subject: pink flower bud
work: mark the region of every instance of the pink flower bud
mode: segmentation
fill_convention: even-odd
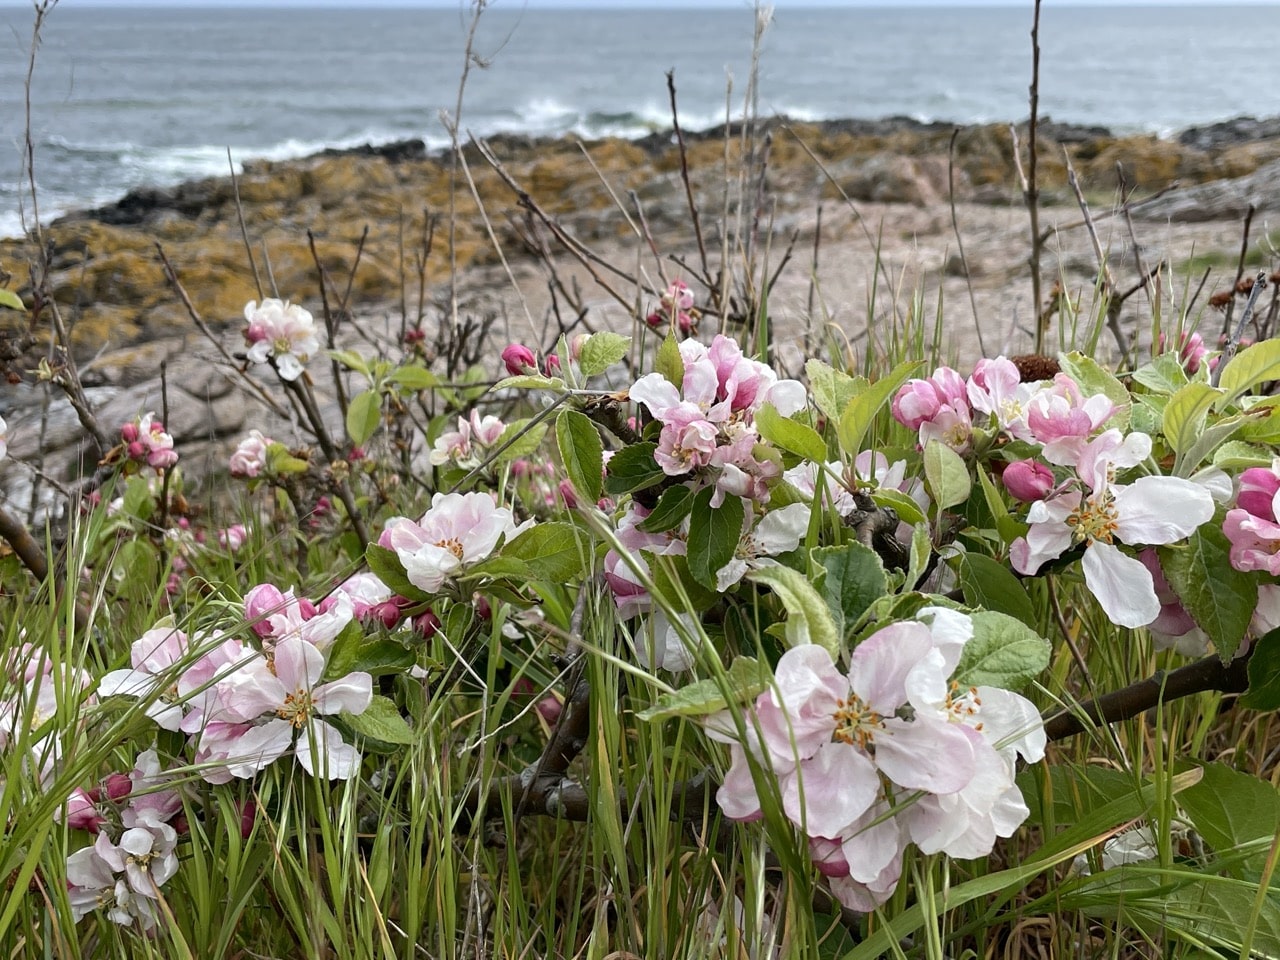
[[[665,317],[659,312],[656,311],[649,314],[645,319],[646,324],[652,328],[659,328],[665,320]]]
[[[441,625],[439,619],[430,609],[413,618],[413,629],[425,640],[430,640],[438,631]]]
[[[561,363],[558,355],[553,353],[547,356],[545,362],[545,370],[546,376],[551,377],[558,376],[561,371]]]
[[[248,839],[252,833],[257,813],[257,802],[251,799],[245,802],[241,808],[240,817],[240,832],[242,839]]]
[[[580,360],[582,348],[591,335],[588,334],[578,334],[569,341],[569,353],[571,360],[576,362]]]
[[[514,376],[533,373],[537,373],[537,365],[535,356],[530,349],[520,344],[513,343],[503,350],[501,355],[507,371]]]
[[[129,422],[124,424],[121,428],[121,435],[123,442],[131,444],[135,442],[139,439],[139,432],[137,424],[133,422]]]
[[[568,509],[575,509],[578,503],[575,491],[572,484],[568,479],[560,480],[558,487],[559,493],[565,504]]]
[[[283,593],[272,584],[262,584],[252,588],[246,595],[244,600],[245,618],[252,622],[252,630],[260,637],[268,637],[272,635],[272,627],[266,618],[270,615],[281,611],[286,603]]]
[[[77,787],[68,797],[62,816],[66,824],[75,829],[81,829],[96,835],[105,820],[97,811],[96,804],[99,798],[98,791],[86,791]]]
[[[126,450],[130,459],[137,460],[144,460],[147,456],[147,448],[140,440],[135,440],[128,442]]]
[[[132,780],[127,774],[119,773],[114,773],[106,777],[103,784],[106,794],[111,801],[118,803],[128,797],[132,789]]]
[[[1245,470],[1240,477],[1240,489],[1236,506],[1255,516],[1274,523],[1277,519],[1274,510],[1274,499],[1280,488],[1280,477],[1271,468],[1253,467]]]
[[[555,724],[559,718],[563,710],[563,706],[558,698],[552,696],[547,696],[538,701],[536,708],[541,717],[549,724]]]
[[[1006,489],[1017,500],[1029,503],[1045,499],[1055,486],[1055,479],[1051,469],[1035,460],[1025,460],[1009,464],[1001,476]]]

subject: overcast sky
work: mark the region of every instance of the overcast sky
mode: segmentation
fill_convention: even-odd
[[[457,8],[466,4],[467,0],[61,0],[59,6],[64,8],[130,6],[174,7],[192,6],[203,7],[245,6],[258,7],[344,7]],[[750,0],[489,0],[493,9],[504,9],[572,7],[595,9],[638,7],[716,7],[734,9],[752,6]],[[804,7],[911,6],[979,6],[1032,7],[1032,0],[772,0],[776,9]],[[1145,6],[1246,4],[1253,5],[1275,5],[1279,0],[1123,0],[1122,5]],[[1112,5],[1116,0],[1043,0],[1044,6]],[[32,7],[32,0],[0,0],[0,7]]]

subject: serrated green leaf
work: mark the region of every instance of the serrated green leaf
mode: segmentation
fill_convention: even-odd
[[[1235,770],[1221,763],[1209,763],[1200,768],[1203,772],[1201,782],[1179,794],[1179,802],[1210,849],[1225,853],[1253,841],[1273,838],[1280,829],[1280,794],[1270,783],[1244,772]],[[1244,868],[1260,871],[1265,852],[1245,862]]]
[[[534,374],[525,374],[505,378],[494,385],[492,389],[496,391],[508,389],[542,389],[563,392],[566,388],[565,381],[559,377],[550,377]]]
[[[990,557],[978,553],[966,552],[960,555],[959,574],[963,593],[967,604],[1012,616],[1034,630],[1036,622],[1035,608],[1022,584],[1007,567]]]
[[[349,634],[345,629],[330,648],[325,668],[325,677],[331,680],[341,678],[354,671],[366,672],[375,677],[402,673],[412,667],[416,660],[415,655],[402,644],[389,637],[367,637],[358,623],[353,623],[354,630]]]
[[[1219,391],[1208,384],[1194,381],[1181,388],[1170,399],[1165,408],[1162,421],[1162,430],[1171,448],[1178,453],[1184,453],[1191,448],[1203,431],[1207,415],[1220,395]]]
[[[1224,663],[1234,656],[1245,634],[1257,603],[1256,576],[1235,570],[1230,561],[1230,544],[1217,521],[1200,525],[1186,543],[1157,547],[1162,571],[1188,613],[1213,642]]]
[[[772,404],[765,403],[754,414],[754,424],[761,437],[782,449],[818,464],[826,463],[827,447],[821,436],[811,427],[781,415]]]
[[[992,611],[979,611],[972,615],[974,635],[965,645],[953,679],[961,687],[987,685],[1013,690],[1023,687],[1048,666],[1051,650],[1050,643],[1021,621],[1003,613]]]
[[[732,558],[741,539],[745,514],[741,498],[727,495],[719,507],[713,508],[710,503],[716,489],[712,487],[706,487],[697,494],[691,511],[687,553],[690,572],[699,583],[711,590],[717,589],[717,574]]]
[[[972,483],[967,464],[959,454],[941,441],[931,440],[926,444],[923,454],[926,479],[930,494],[940,510],[954,506],[968,499]]]
[[[1254,344],[1240,351],[1222,370],[1218,385],[1225,391],[1217,409],[1222,409],[1259,384],[1280,378],[1280,340],[1272,338]]]
[[[139,475],[127,479],[121,506],[124,515],[146,521],[153,515],[156,504],[147,478]]]
[[[583,533],[572,524],[561,522],[547,522],[534,525],[511,540],[501,550],[501,557],[525,561],[533,570],[538,581],[566,584],[576,580],[583,574],[585,560],[590,556],[590,546],[583,542]]]
[[[836,370],[822,361],[812,359],[806,362],[805,367],[815,405],[831,422],[837,422],[854,397],[868,388],[870,384],[865,378],[851,376]]]
[[[840,449],[851,457],[860,452],[863,440],[875,417],[890,400],[892,396],[922,365],[917,361],[907,361],[896,366],[889,374],[873,383],[854,396],[840,414],[837,431]]]
[[[608,463],[604,489],[608,495],[617,497],[659,484],[666,479],[666,475],[653,457],[658,445],[654,441],[628,445],[614,455]]]
[[[346,418],[346,430],[349,439],[354,446],[362,446],[376,431],[381,421],[381,395],[379,391],[371,389],[357,394],[349,403]]]
[[[1156,357],[1153,361],[1133,372],[1132,376],[1135,381],[1153,391],[1165,395],[1171,395],[1188,383],[1189,379],[1177,353],[1166,353]]]
[[[647,533],[662,533],[675,528],[684,521],[691,511],[695,496],[695,491],[690,485],[681,484],[669,488],[663,492],[654,508],[647,517],[638,524],[638,529]]]
[[[873,603],[888,592],[888,582],[882,559],[874,551],[861,543],[854,541],[842,546],[817,548],[811,552],[812,560],[825,570],[820,592],[830,611],[839,637],[844,640]]]
[[[1271,631],[1255,642],[1248,664],[1249,685],[1247,690],[1239,699],[1240,704],[1251,709],[1263,711],[1274,711],[1280,708],[1280,629]]]
[[[412,729],[401,715],[393,701],[380,695],[374,695],[367,710],[357,715],[346,713],[340,715],[344,722],[359,735],[386,744],[401,746],[411,746],[417,741]]]
[[[655,360],[654,371],[660,374],[678,390],[682,390],[685,370],[685,365],[673,332],[669,331],[658,350]]]
[[[785,627],[785,639],[789,647],[812,643],[824,648],[835,660],[840,655],[842,639],[826,602],[804,574],[779,564],[749,571],[745,576],[748,580],[768,586],[778,596],[787,612]]]
[[[713,678],[689,684],[672,693],[660,695],[653,705],[637,715],[639,719],[647,721],[659,720],[677,716],[706,716],[720,711],[732,704],[748,704],[768,687],[771,679],[767,665],[749,657],[737,657],[726,670],[724,681]]]
[[[558,449],[568,478],[580,497],[593,505],[601,498],[603,486],[603,442],[595,425],[586,415],[574,410],[563,410],[557,418],[555,427]]]
[[[1249,417],[1245,415],[1227,417],[1204,429],[1184,455],[1180,456],[1174,472],[1174,476],[1191,477],[1203,461],[1222,444],[1249,423]]]
[[[1102,367],[1092,358],[1077,352],[1071,352],[1058,357],[1061,369],[1075,380],[1085,398],[1100,393],[1106,395],[1116,407],[1115,411],[1103,426],[1127,430],[1130,419],[1131,395],[1122,383],[1111,373]]]
[[[394,551],[380,546],[372,542],[366,547],[365,558],[372,572],[395,593],[408,599],[421,601],[429,600],[433,597],[410,582],[403,566]]]
[[[521,418],[506,425],[502,433],[494,444],[494,448],[501,451],[495,458],[494,462],[500,464],[531,456],[540,448],[549,427],[545,422],[532,423],[531,418]],[[510,446],[505,445],[510,441]]]
[[[932,543],[927,523],[921,522],[913,528],[909,552],[909,561],[904,584],[905,588],[912,589],[918,585],[928,566],[932,553]]]
[[[578,363],[579,369],[585,377],[596,376],[626,356],[631,344],[631,337],[607,331],[601,331],[590,335],[583,343],[579,355]]]

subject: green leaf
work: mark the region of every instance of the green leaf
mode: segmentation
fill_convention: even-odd
[[[1132,399],[1128,390],[1114,375],[1099,365],[1095,360],[1078,352],[1072,352],[1059,356],[1060,367],[1079,384],[1083,396],[1087,397],[1101,393],[1107,396],[1116,407],[1115,413],[1105,422],[1104,427],[1114,427],[1124,430],[1128,428],[1130,419],[1130,410]]]
[[[666,475],[653,457],[658,445],[652,441],[628,445],[614,455],[608,463],[604,489],[608,495],[616,497],[659,484],[665,480]]]
[[[888,582],[882,559],[873,550],[861,543],[854,541],[842,546],[818,548],[812,551],[811,558],[825,570],[820,590],[833,618],[838,637],[844,640],[873,603],[888,592]]]
[[[566,389],[565,381],[559,377],[550,377],[534,374],[524,374],[505,378],[494,385],[492,389],[498,391],[509,389],[543,389],[561,392]]]
[[[745,514],[741,497],[727,496],[718,508],[711,507],[710,502],[715,492],[715,487],[706,487],[696,495],[690,517],[690,528],[688,540],[688,560],[690,572],[699,583],[711,590],[717,590],[717,573],[732,559],[741,539]]]
[[[607,331],[602,331],[590,335],[582,344],[578,362],[579,369],[585,377],[596,376],[626,356],[631,344],[631,337]]]
[[[371,369],[368,363],[360,354],[350,350],[329,350],[325,352],[329,357],[345,367],[361,374],[367,378],[371,379]]]
[[[1242,350],[1222,369],[1219,385],[1224,392],[1218,408],[1222,409],[1242,395],[1263,382],[1280,379],[1280,340],[1272,338],[1254,344]]]
[[[346,713],[340,714],[341,719],[354,731],[361,736],[386,744],[402,746],[412,746],[417,740],[412,729],[400,714],[394,702],[384,696],[374,695],[367,710],[357,715]]]
[[[898,389],[922,365],[917,361],[908,361],[900,364],[884,377],[871,384],[852,398],[840,415],[837,432],[841,450],[852,457],[861,451],[863,440],[875,417]]]
[[[919,583],[927,568],[933,551],[931,539],[927,523],[921,522],[913,528],[909,552],[908,569],[906,573],[904,585],[905,589],[912,589]]]
[[[871,493],[872,498],[878,506],[891,508],[897,513],[900,520],[913,526],[926,520],[926,516],[915,501],[909,496],[899,490],[883,487],[875,489]]]
[[[699,681],[658,697],[652,706],[637,715],[639,719],[647,721],[658,720],[676,716],[703,716],[712,714],[724,709],[731,704],[748,704],[769,686],[771,676],[767,665],[749,657],[738,657],[728,667],[723,680],[716,678]]]
[[[279,475],[305,473],[309,467],[308,461],[293,456],[288,449],[281,443],[272,441],[268,446],[266,452],[266,474],[271,475]]]
[[[789,647],[812,643],[824,648],[835,660],[839,656],[842,644],[842,638],[826,602],[804,574],[779,564],[752,570],[745,575],[748,580],[769,586],[782,602],[788,614],[785,626],[785,638]]]
[[[867,389],[869,382],[864,378],[856,378],[835,369],[821,361],[813,359],[806,362],[805,368],[815,405],[831,422],[837,422],[855,396]]]
[[[1250,467],[1270,467],[1275,455],[1267,448],[1239,441],[1228,441],[1215,451],[1212,463],[1222,469],[1230,472],[1241,471]]]
[[[782,416],[773,405],[766,403],[757,410],[754,416],[754,424],[761,437],[782,449],[818,464],[826,463],[827,447],[820,434],[811,427],[792,419]]]
[[[1171,395],[1189,382],[1187,375],[1176,352],[1160,354],[1154,361],[1136,370],[1132,375],[1135,381],[1153,391],[1162,394]]]
[[[645,549],[642,554],[647,562],[654,585],[654,595],[677,609],[686,609],[690,612],[703,612],[719,602],[721,595],[713,589],[708,589],[696,581],[690,572],[687,557],[680,555],[659,555]]]
[[[121,508],[124,515],[146,521],[153,515],[156,505],[148,480],[141,475],[128,478],[125,485],[125,491],[122,500]]]
[[[380,546],[372,542],[366,547],[365,558],[372,572],[385,584],[397,594],[412,600],[430,600],[433,596],[414,585],[408,580],[406,572],[397,555],[394,551]]]
[[[924,463],[926,479],[932,499],[940,510],[959,504],[968,498],[971,488],[971,479],[968,467],[963,458],[950,447],[938,440],[930,440],[924,448]]]
[[[340,634],[330,649],[325,669],[325,677],[331,680],[343,677],[354,671],[366,672],[375,677],[402,673],[412,667],[416,661],[415,655],[401,643],[389,637],[368,637],[357,622],[349,636],[347,629]]]
[[[7,308],[18,311],[25,312],[26,310],[24,303],[18,295],[6,289],[0,289],[0,305]]]
[[[1219,763],[1209,763],[1202,766],[1203,777],[1200,782],[1179,794],[1179,802],[1209,847],[1221,855],[1251,841],[1274,837],[1280,828],[1280,794],[1269,782]],[[1264,854],[1254,858],[1253,869],[1260,870]]]
[[[669,331],[658,350],[654,365],[655,372],[659,373],[678,390],[682,390],[685,368],[683,359],[673,332]]]
[[[688,516],[692,508],[696,491],[689,485],[681,484],[669,488],[663,492],[651,513],[637,525],[641,531],[648,533],[662,533],[675,528]]]
[[[590,548],[583,540],[583,533],[571,524],[563,522],[547,522],[536,524],[515,537],[502,548],[501,557],[527,561],[539,581],[565,584],[575,580],[582,575],[585,560],[590,553]]]
[[[966,604],[1006,614],[1034,629],[1036,622],[1035,609],[1023,585],[1005,565],[983,554],[967,552],[960,555],[959,575]]]
[[[1248,664],[1249,685],[1247,690],[1239,699],[1240,704],[1251,709],[1263,711],[1274,711],[1280,708],[1280,628],[1269,632],[1256,642]]]
[[[500,464],[528,457],[538,451],[548,430],[548,425],[544,422],[533,424],[531,418],[523,418],[508,423],[494,445],[494,449],[502,450],[493,461]],[[510,446],[502,447],[510,441]]]
[[[596,426],[586,415],[574,410],[563,410],[556,420],[556,437],[561,459],[570,482],[581,497],[592,505],[601,499],[603,484],[603,444]]]
[[[406,364],[395,369],[390,372],[387,379],[405,391],[414,392],[433,388],[439,385],[442,381],[439,376],[419,364]]]
[[[1024,686],[1048,666],[1051,652],[1050,643],[1021,621],[1002,613],[991,611],[979,611],[972,615],[974,635],[965,645],[953,679],[962,687],[989,685],[1013,690]]]
[[[373,435],[381,421],[381,394],[378,390],[370,389],[357,394],[349,404],[346,417],[346,429],[348,437],[353,445],[361,446]]]
[[[1256,579],[1253,575],[1235,570],[1230,563],[1230,544],[1217,520],[1199,526],[1186,543],[1157,547],[1162,571],[1189,614],[1213,642],[1224,663],[1234,656],[1247,629],[1257,603]]]
[[[1028,526],[1011,515],[1003,499],[984,467],[978,465],[976,472],[988,507],[992,515],[1001,539],[1006,545],[1010,544],[1020,536],[1025,536]]]
[[[1162,425],[1162,430],[1170,446],[1175,452],[1184,453],[1192,446],[1203,431],[1207,415],[1220,395],[1218,390],[1203,382],[1192,382],[1181,388],[1170,399],[1164,410]]]

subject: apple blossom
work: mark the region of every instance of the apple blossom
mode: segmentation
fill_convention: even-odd
[[[748,501],[744,506],[744,521],[742,535],[732,558],[716,574],[717,590],[724,592],[740,581],[749,570],[776,563],[771,557],[795,550],[808,529],[811,511],[809,505],[798,503],[770,511],[757,518]]]
[[[508,541],[532,525],[532,519],[517,526],[510,508],[498,506],[488,493],[446,494],[437,492],[433,496],[431,506],[418,522],[400,516],[389,520],[379,540],[379,545],[395,552],[410,582],[427,593],[435,593],[466,567],[487,558],[504,537]]]
[[[263,435],[261,431],[254,429],[242,440],[230,457],[229,468],[231,476],[251,479],[256,477],[266,468],[268,460],[268,448],[274,441]]]
[[[1000,476],[1007,491],[1018,501],[1030,503],[1047,498],[1056,484],[1053,472],[1045,465],[1035,460],[1023,460],[1008,464]]]
[[[1145,475],[1126,485],[1111,480],[1114,468],[1133,466],[1150,454],[1151,439],[1140,432],[1124,437],[1114,428],[1091,441],[1082,440],[1074,456],[1078,477],[1067,481],[1053,497],[1033,503],[1027,515],[1030,531],[1011,545],[1010,555],[1015,571],[1033,576],[1043,565],[1076,545],[1084,544],[1083,566],[1085,582],[1109,618],[1119,626],[1142,627],[1157,619],[1161,606],[1150,571],[1139,560],[1121,551],[1117,542],[1133,545],[1164,545],[1183,539],[1214,516],[1213,498],[1204,487],[1184,478]]]
[[[247,356],[251,362],[261,364],[272,361],[280,377],[287,381],[294,381],[303,373],[303,366],[320,348],[314,319],[310,313],[300,306],[273,298],[266,298],[260,304],[252,300],[246,305],[244,313],[248,325],[245,332],[246,341],[250,344]]]
[[[530,374],[535,374],[539,372],[535,355],[529,348],[520,344],[512,343],[502,350],[501,357],[505,367],[510,375],[515,376]]]

